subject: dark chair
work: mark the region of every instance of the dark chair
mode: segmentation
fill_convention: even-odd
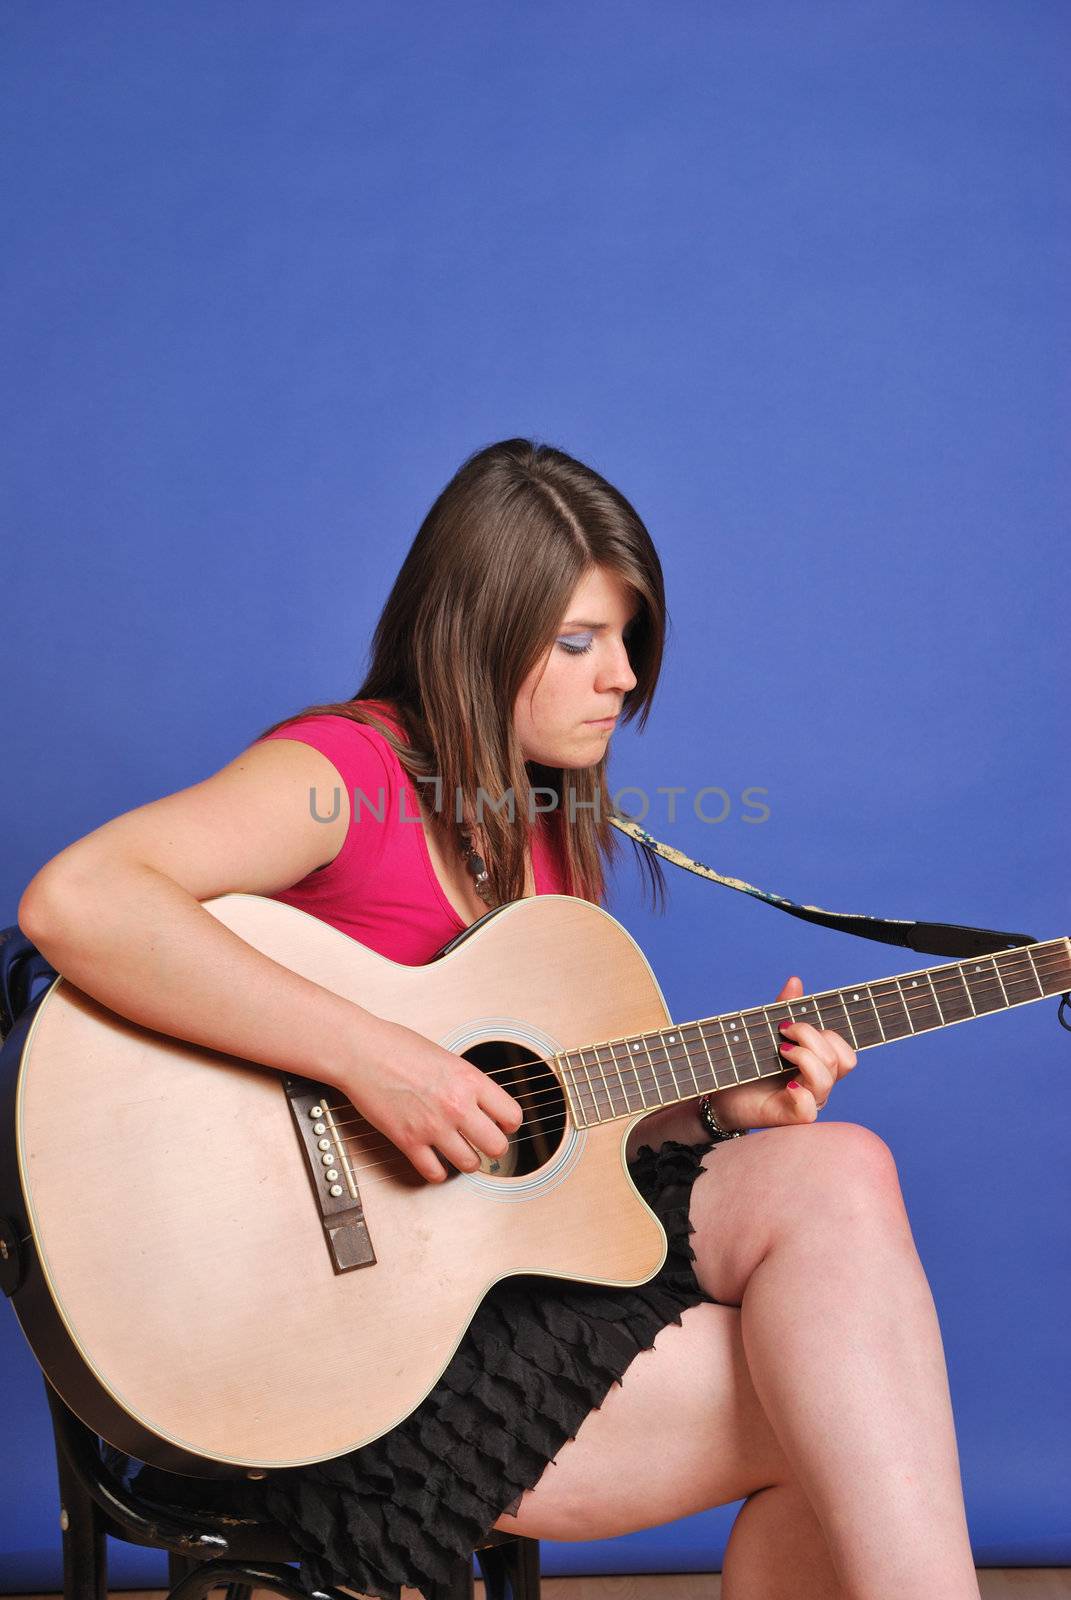
[[[79,1421],[46,1381],[55,1438],[61,1505],[64,1600],[107,1600],[107,1534],[137,1545],[169,1551],[169,1600],[200,1600],[212,1589],[225,1586],[228,1600],[248,1600],[254,1589],[270,1590],[291,1600],[310,1600],[298,1583],[294,1564],[300,1556],[282,1530],[270,1523],[154,1502],[125,1486],[103,1458],[98,1437]],[[488,1600],[540,1600],[539,1542],[493,1532],[476,1553]],[[427,1595],[427,1600],[473,1600],[474,1582],[471,1561],[459,1560],[455,1575]],[[351,1596],[336,1589],[316,1592],[316,1600],[352,1600]]]

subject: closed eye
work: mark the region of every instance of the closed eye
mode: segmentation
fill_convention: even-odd
[[[557,643],[567,654],[577,655],[587,653],[592,647],[594,640],[592,634],[559,637]],[[626,628],[622,636],[627,648],[636,630],[634,624]]]

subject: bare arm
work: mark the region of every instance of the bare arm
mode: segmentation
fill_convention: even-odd
[[[446,1176],[436,1150],[460,1167],[477,1165],[471,1146],[497,1156],[521,1114],[510,1096],[455,1054],[297,974],[247,944],[203,908],[202,901],[230,892],[267,894],[293,884],[337,855],[346,836],[350,808],[343,784],[341,813],[334,823],[317,823],[307,802],[310,787],[331,790],[340,778],[327,756],[295,740],[276,740],[252,747],[206,781],[115,818],[52,858],[26,887],[18,911],[19,926],[60,973],[110,1009],[144,1026],[244,1059],[335,1084],[402,1149],[426,1178]]]

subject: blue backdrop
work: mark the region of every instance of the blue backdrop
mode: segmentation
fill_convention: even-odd
[[[423,512],[465,454],[516,432],[555,442],[601,470],[633,500],[661,548],[674,627],[660,698],[646,735],[615,735],[613,781],[650,792],[649,828],[704,861],[795,898],[849,911],[974,922],[1050,937],[1071,931],[1067,894],[1066,628],[1068,8],[1045,0],[856,0],[395,4],[213,0],[7,0],[0,23],[0,116],[8,155],[3,333],[10,384],[1,434],[6,490],[1,926],[40,863],[106,818],[210,774],[284,713],[357,687],[370,629]],[[972,1536],[979,1562],[1071,1562],[1059,1490],[1070,1480],[1066,1286],[1071,1043],[1051,1001],[864,1056],[833,1113],[876,1129],[893,1148],[945,1334]],[[644,947],[679,1018],[770,1000],[791,972],[813,990],[917,967],[905,954],[810,927],[667,866],[672,910],[652,917],[630,868],[611,907]],[[57,1509],[41,1383],[11,1316],[5,1313],[0,1384],[14,1481],[0,1503],[2,1578],[9,1588],[59,1587]],[[732,1513],[725,1510],[607,1544],[545,1547],[549,1572],[716,1566]],[[711,784],[732,797],[723,823],[699,820],[690,796]],[[115,1567],[121,1583],[163,1582],[161,1563],[127,1553]],[[764,787],[769,820],[747,823],[742,790]],[[674,821],[658,786],[685,786]]]

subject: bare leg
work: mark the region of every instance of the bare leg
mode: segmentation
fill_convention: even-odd
[[[641,1353],[628,1368],[622,1386],[615,1386],[547,1468],[535,1489],[524,1495],[516,1517],[502,1516],[495,1525],[502,1530],[547,1539],[603,1538],[668,1521],[751,1495],[736,1521],[724,1564],[723,1593],[727,1600],[845,1600],[814,1512],[797,1486],[751,1385],[742,1341],[739,1309],[701,1304],[685,1312],[680,1326],[671,1324],[660,1331],[652,1350]]]
[[[502,1517],[497,1526],[549,1538],[605,1537],[750,1495],[726,1552],[726,1600],[768,1600],[791,1593],[801,1600],[877,1600],[895,1592],[900,1600],[977,1600],[978,1592],[966,1531],[943,1357],[933,1304],[910,1235],[891,1158],[877,1137],[851,1125],[830,1123],[768,1131],[711,1151],[691,1200],[698,1276],[722,1305],[696,1307],[643,1354],[521,1503],[517,1518]],[[795,1558],[802,1543],[810,1553],[806,1564]]]
[[[978,1588],[968,1539],[943,1351],[932,1297],[915,1250],[891,1155],[877,1136],[850,1124],[832,1123],[770,1130],[736,1143],[731,1164],[713,1151],[693,1194],[693,1213],[700,1231],[696,1274],[717,1299],[741,1303],[743,1341],[753,1385],[801,1488],[815,1509],[847,1594],[872,1598],[893,1593],[901,1600],[977,1600]]]
[[[723,1563],[722,1600],[811,1600],[844,1600],[846,1592],[835,1575],[827,1543],[809,1501],[798,1486],[788,1482],[762,1490],[747,1499],[733,1525]]]

